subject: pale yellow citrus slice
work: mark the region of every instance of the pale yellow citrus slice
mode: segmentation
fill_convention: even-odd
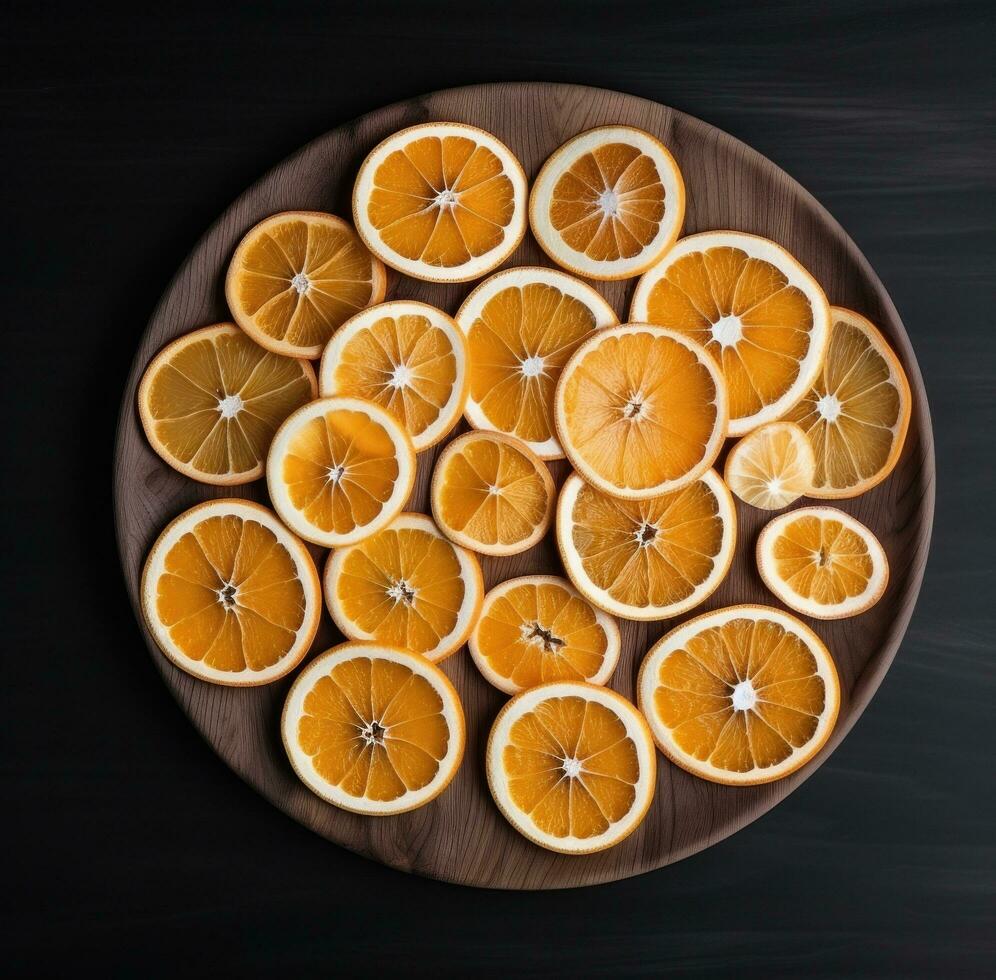
[[[747,504],[761,509],[774,510],[784,508],[810,491],[815,471],[815,457],[806,433],[796,424],[789,422],[772,422],[759,427],[737,442],[728,454],[724,469],[724,479],[731,491]]]

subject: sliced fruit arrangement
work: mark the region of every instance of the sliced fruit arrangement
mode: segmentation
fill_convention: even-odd
[[[283,742],[294,770],[307,787],[331,804],[364,815],[388,815],[406,812],[430,802],[446,788],[456,774],[464,753],[465,725],[460,699],[447,676],[437,667],[419,655],[379,644],[343,643],[312,661],[294,681],[285,704],[281,723]]]
[[[759,509],[776,510],[786,507],[810,491],[816,468],[815,455],[806,433],[796,424],[789,422],[773,422],[759,427],[737,442],[728,454],[724,469],[724,479],[730,490],[746,503]]]
[[[613,497],[587,484],[575,474],[568,477],[560,493],[557,510],[557,541],[564,567],[577,589],[595,605],[622,618],[634,620],[658,620],[676,616],[695,607],[711,595],[724,579],[732,561],[736,540],[736,514],[732,496],[717,474],[710,470],[692,484],[652,499],[633,501]]]
[[[235,251],[225,281],[226,298],[235,321],[260,345],[280,355],[316,359],[335,330],[358,311],[383,299],[386,287],[385,267],[370,253],[348,223],[333,215],[317,212],[295,211],[273,215],[249,230]]]
[[[353,212],[357,229],[372,252],[390,266],[414,278],[442,282],[459,282],[483,276],[503,262],[519,244],[525,232],[527,181],[520,163],[504,143],[485,131],[460,123],[430,122],[402,130],[380,143],[361,164],[353,190]]]
[[[741,436],[759,425],[782,417],[807,392],[819,373],[829,334],[830,319],[829,306],[820,285],[786,249],[764,238],[738,232],[710,231],[682,238],[637,284],[630,310],[631,320],[659,324],[680,332],[704,346],[722,367],[729,394],[729,435]]]
[[[142,609],[148,628],[165,655],[176,665],[199,679],[232,686],[253,686],[268,683],[288,673],[301,661],[314,639],[321,612],[321,593],[317,572],[306,547],[266,508],[245,500],[221,499],[198,504],[177,517],[161,534],[148,554],[141,582]]]
[[[477,287],[465,300],[455,317],[468,339],[470,358],[470,391],[465,411],[469,423],[476,428],[497,430],[520,438],[542,459],[556,459],[565,455],[556,435],[553,414],[554,391],[564,365],[579,344],[600,328],[619,323],[613,308],[592,287],[559,271],[538,267],[524,267],[500,271]]]
[[[659,748],[673,762],[697,776],[719,783],[742,785],[771,782],[798,770],[822,748],[833,730],[840,704],[840,688],[834,663],[820,637],[792,615],[761,605],[740,605],[706,613],[675,628],[651,648],[641,667],[637,684],[639,704]]]
[[[450,542],[440,533],[430,518],[418,513],[403,513],[385,528],[351,546],[336,549],[330,556],[324,573],[324,590],[329,610],[338,628],[351,639],[377,642],[421,654],[435,663],[455,652],[466,641],[478,617],[484,594],[483,580],[478,561],[471,552]]]
[[[488,592],[469,642],[470,653],[476,665],[486,679],[498,689],[511,694],[552,681],[581,681],[598,685],[605,684],[614,671],[620,652],[620,636],[618,627],[612,618],[589,603],[563,578],[544,575],[532,575],[506,580]]]
[[[816,455],[816,471],[810,496],[822,498],[849,498],[864,493],[881,483],[896,467],[905,439],[911,415],[911,397],[909,384],[901,364],[878,329],[862,315],[840,307],[833,307],[829,346],[821,370],[803,397],[785,417],[798,423],[808,434]]]
[[[553,261],[578,275],[601,280],[623,279],[639,275],[659,259],[679,235],[685,211],[685,187],[675,159],[661,142],[646,132],[627,126],[610,126],[588,130],[563,145],[547,160],[534,182],[529,204],[530,225],[539,245]]]
[[[873,533],[850,515],[832,507],[811,507],[798,509],[774,519],[766,525],[758,539],[756,554],[758,569],[766,585],[784,603],[798,612],[819,619],[836,619],[854,616],[866,611],[880,599],[888,583],[889,567],[885,552]]]
[[[317,395],[315,372],[306,361],[276,355],[259,346],[233,324],[221,323],[191,331],[169,344],[149,363],[138,389],[138,412],[151,447],[172,467],[191,479],[217,485],[236,485],[254,481],[263,475],[265,459],[273,434],[287,416]]]
[[[323,352],[319,376],[322,397],[343,395],[363,398],[387,409],[407,430],[417,452],[442,440],[458,422],[467,398],[467,342],[462,332],[448,315],[426,304],[407,300],[389,302],[370,308],[349,319],[334,335]]]

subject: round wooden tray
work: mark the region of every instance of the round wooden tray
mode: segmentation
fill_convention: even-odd
[[[490,725],[505,698],[481,678],[464,649],[442,664],[462,696],[468,723],[467,755],[453,784],[430,806],[393,818],[362,817],[336,809],[312,794],[296,779],[282,748],[277,726],[289,679],[256,689],[225,688],[195,680],[168,662],[146,631],[146,643],[164,680],[198,730],[228,765],[276,806],[333,842],[399,869],[469,885],[509,888],[558,888],[606,882],[661,867],[715,843],[762,815],[814,772],[850,729],[881,682],[899,646],[919,591],[930,538],[934,495],[933,443],[926,396],[912,348],[895,308],[866,259],[831,216],[804,190],[771,162],[727,134],[673,109],[625,94],[570,85],[525,83],[486,85],[450,90],[381,109],[319,137],[266,175],[229,207],[206,233],[172,280],[141,338],[125,390],[117,435],[114,482],[117,535],[130,598],[141,623],[138,593],[142,563],[156,535],[176,514],[204,499],[237,494],[267,503],[264,481],[232,490],[195,484],[166,466],[144,440],[135,406],[136,387],[147,362],[163,344],[195,327],[229,318],[223,295],[224,272],[235,245],[250,226],[276,211],[310,208],[350,216],[350,193],[358,165],[373,146],[398,129],[429,120],[465,121],[494,133],[514,151],[531,177],[549,154],[569,138],[595,125],[634,124],[659,137],[675,155],[688,186],[684,233],[731,228],[767,236],[786,246],[819,280],[831,301],[861,311],[882,328],[905,366],[913,390],[913,415],[902,459],[891,477],[872,492],[840,505],[874,530],[885,547],[893,570],[887,593],[875,608],[854,620],[810,623],[833,652],[844,690],[837,728],[825,749],[804,769],[778,783],[752,788],[724,787],[695,778],[660,758],[657,795],[640,829],[615,848],[589,856],[562,856],[541,849],[517,834],[494,807],[487,788],[482,755]],[[739,535],[737,555],[725,583],[696,613],[738,602],[778,603],[761,582],[754,566],[754,542],[769,514],[738,503]],[[646,649],[674,623],[621,623],[624,650],[610,686],[633,699],[636,673]],[[516,574],[561,571],[552,534],[523,556],[482,560],[487,587]],[[387,296],[422,300],[453,313],[474,284],[433,285],[394,275]],[[428,511],[429,476],[441,445],[423,454],[409,509]],[[595,285],[624,316],[635,281]],[[506,265],[549,264],[529,234]],[[312,653],[341,640],[326,614]],[[559,486],[568,471],[563,462],[551,466]]]

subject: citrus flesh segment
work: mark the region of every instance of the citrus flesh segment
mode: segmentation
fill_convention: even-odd
[[[615,668],[620,650],[619,628],[612,618],[592,605],[565,580],[556,576],[532,575],[506,580],[488,592],[469,642],[472,658],[484,677],[497,688],[511,694],[552,681],[581,681],[598,685],[606,684]]]
[[[282,677],[298,664],[311,645],[320,619],[321,597],[318,575],[307,549],[268,509],[244,500],[222,499],[201,503],[179,516],[164,530],[151,549],[144,568],[141,587],[143,613],[151,633],[166,656],[185,671],[200,679],[232,686],[257,686]]]
[[[467,340],[450,316],[433,307],[415,301],[393,301],[367,309],[346,322],[330,340],[323,354],[318,378],[322,397],[342,395],[359,397],[378,404],[392,414],[408,432],[417,452],[443,439],[459,421],[467,396]]]
[[[586,598],[611,614],[630,620],[657,620],[673,617],[694,608],[716,590],[730,569],[736,542],[736,513],[731,494],[717,474],[710,470],[694,483],[655,498],[633,501],[612,497],[585,483],[575,473],[568,477],[560,493],[557,510],[557,541],[564,566],[572,582]]]
[[[820,285],[784,248],[766,239],[738,232],[719,231],[696,234],[679,240],[639,281],[631,305],[631,319],[663,325],[684,334],[702,345],[722,368],[729,394],[729,435],[740,436],[759,425],[780,418],[803,396],[819,373],[829,334],[829,306]]]
[[[810,495],[819,498],[850,498],[865,492],[887,479],[897,463],[906,438],[911,412],[910,388],[902,365],[878,329],[863,316],[845,308],[833,307],[830,340],[822,369],[799,403],[785,416],[806,430],[816,455],[816,470]]]
[[[541,459],[561,458],[564,452],[557,438],[553,417],[554,391],[564,365],[575,349],[595,330],[619,322],[612,307],[592,287],[554,269],[524,267],[502,271],[489,278],[469,295],[455,317],[468,339],[470,362],[470,389],[465,415],[473,427],[500,431],[523,440]]]
[[[825,645],[815,633],[792,615],[761,605],[741,605],[706,613],[675,628],[651,648],[642,664],[638,680],[638,702],[659,748],[671,761],[698,776],[714,782],[745,785],[770,782],[796,771],[817,753],[832,732],[839,708],[840,690],[835,665]]]
[[[783,602],[797,612],[819,619],[837,619],[858,615],[873,606],[881,597],[888,583],[889,567],[884,549],[870,530],[850,515],[832,507],[812,507],[798,509],[774,519],[766,525],[758,539],[756,555],[759,572],[768,588]]]
[[[663,143],[644,131],[625,126],[609,126],[586,131],[559,148],[545,163],[534,184],[530,198],[530,225],[539,244],[550,258],[568,270],[590,278],[608,280],[634,277],[649,268],[673,243],[680,232],[685,210],[685,190],[679,167]]]
[[[788,422],[773,422],[759,427],[740,440],[730,451],[724,467],[724,479],[731,491],[747,504],[761,509],[774,510],[784,508],[810,491],[817,461],[805,432],[796,424]]]
[[[349,224],[333,215],[316,212],[294,211],[273,215],[249,230],[235,251],[225,281],[226,299],[236,322],[260,345],[278,354],[302,358],[316,359],[335,330],[358,311],[383,299],[386,287],[385,267],[368,250]]]
[[[262,477],[267,451],[275,429],[293,411],[316,396],[317,386],[313,368],[305,361],[279,356],[259,346],[233,324],[222,323],[195,330],[175,340],[155,356],[147,368],[138,389],[139,414],[150,445],[170,466],[194,480],[217,485],[238,485]]]
[[[410,438],[394,417],[377,405],[357,398],[337,397],[316,400],[298,410],[284,422],[273,439],[267,461],[267,483],[273,505],[286,524],[307,541],[327,547],[351,545],[383,528],[400,513],[411,491],[416,471],[415,454]]]
[[[520,163],[506,146],[493,135],[465,124],[432,122],[402,130],[382,142],[367,156],[360,168],[353,191],[353,211],[357,229],[372,252],[389,265],[416,279],[456,283],[484,275],[505,260],[522,240],[526,223],[526,179]]]
[[[628,324],[600,330],[576,350],[562,372],[555,394],[555,423],[565,454],[583,478],[608,494],[635,499],[651,498],[694,481],[711,467],[721,448],[726,433],[727,405],[725,384],[717,366],[699,345],[672,331],[643,324]]]
[[[465,741],[464,715],[458,695],[443,671],[419,655],[379,644],[348,642],[333,648],[310,663],[296,679],[286,698],[281,726],[284,745],[296,774],[307,787],[329,803],[350,811],[370,815],[387,815],[405,812],[430,802],[449,785],[462,760]]]

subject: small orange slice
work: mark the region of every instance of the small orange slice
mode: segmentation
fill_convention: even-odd
[[[724,479],[728,487],[745,503],[761,509],[774,510],[784,508],[810,491],[815,471],[815,457],[809,440],[801,427],[789,422],[773,422],[759,427],[737,442],[728,454],[724,469]]]

